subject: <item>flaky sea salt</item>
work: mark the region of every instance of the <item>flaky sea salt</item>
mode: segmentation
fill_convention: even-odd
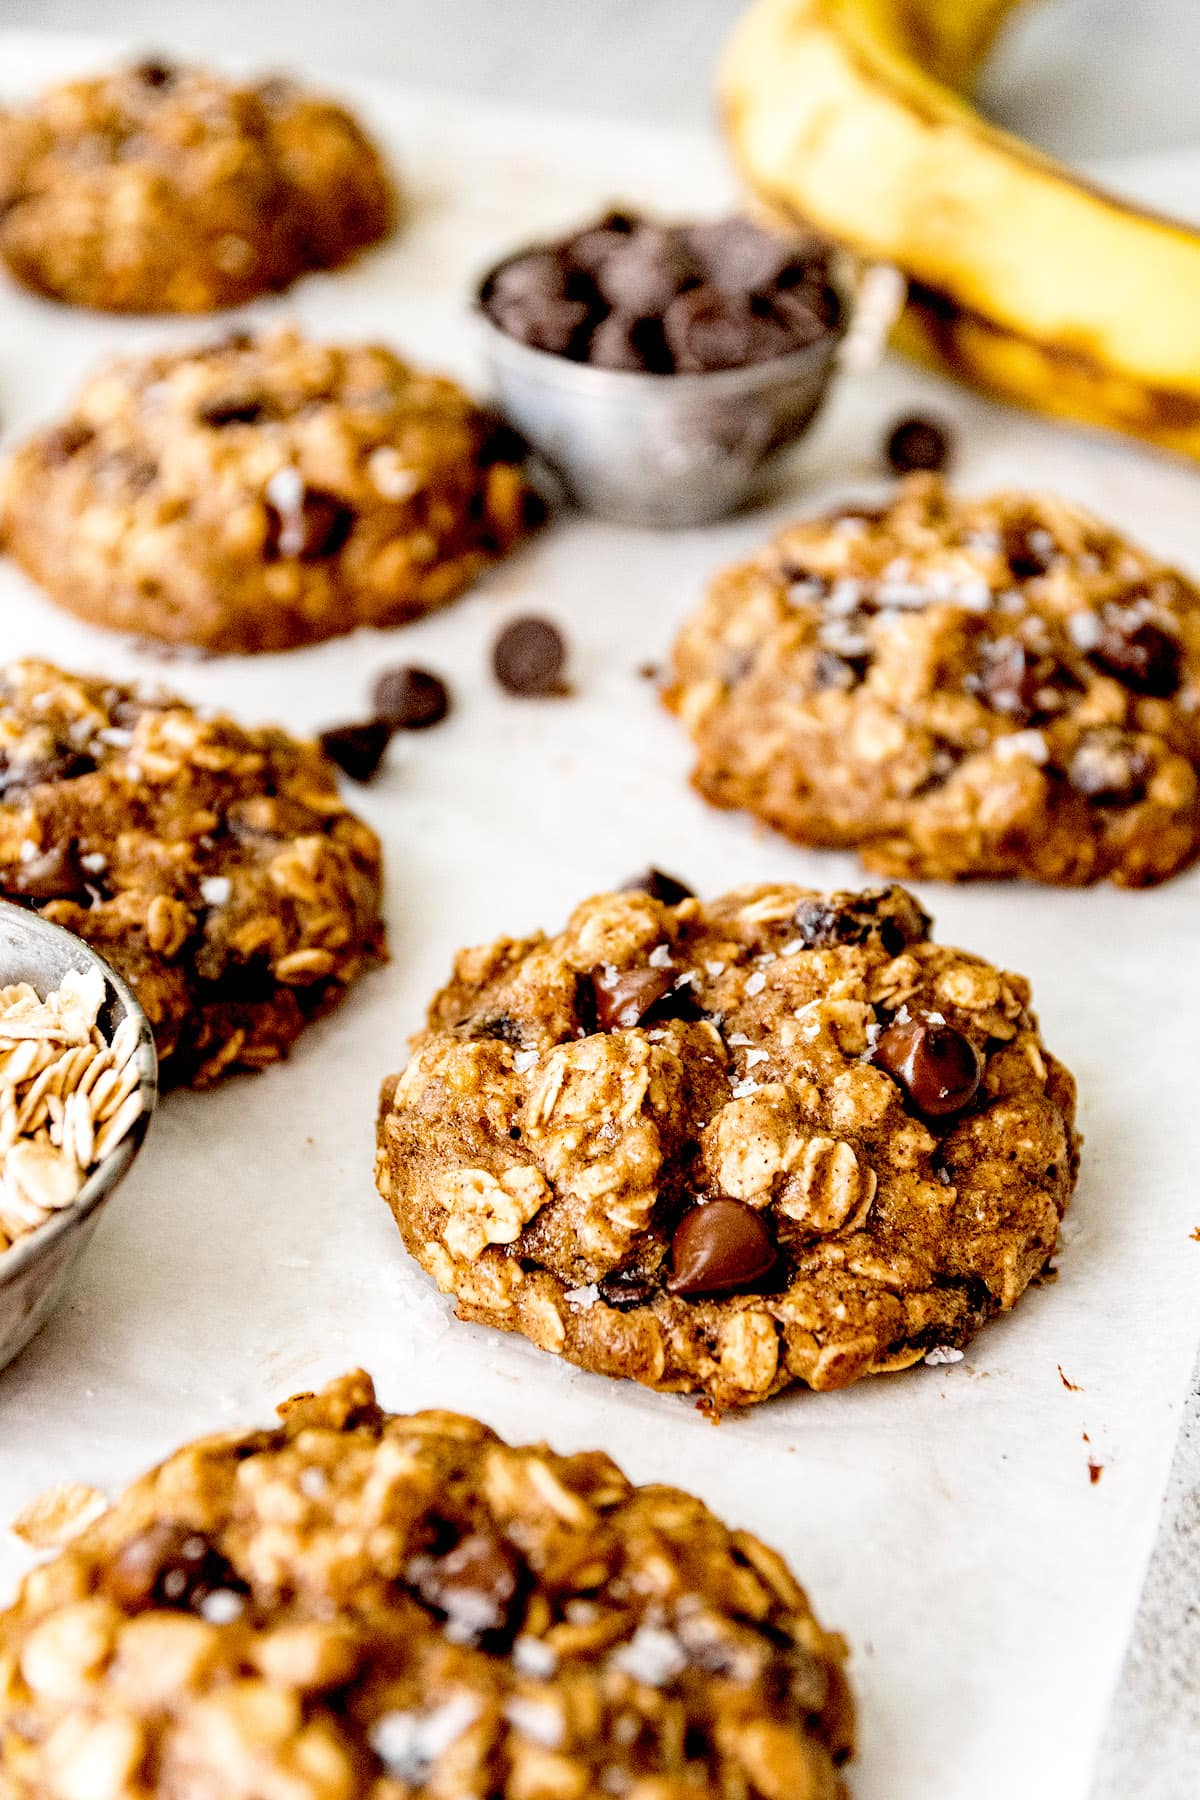
[[[564,1299],[572,1306],[586,1309],[596,1304],[599,1298],[599,1290],[597,1285],[594,1283],[564,1291]]]
[[[526,1073],[536,1065],[539,1059],[538,1052],[534,1050],[517,1050],[513,1058],[513,1067],[515,1072],[519,1074]]]
[[[614,1653],[613,1662],[634,1680],[646,1685],[661,1688],[677,1677],[688,1666],[688,1656],[678,1638],[665,1628],[642,1624],[631,1640]]]
[[[536,1637],[522,1635],[517,1637],[512,1648],[512,1661],[517,1672],[531,1679],[547,1679],[554,1675],[558,1667],[559,1659],[553,1648]]]
[[[470,1696],[461,1693],[428,1710],[397,1711],[386,1713],[372,1726],[368,1734],[371,1745],[393,1777],[415,1786],[423,1783],[437,1761],[479,1716],[481,1704]]]
[[[924,1356],[924,1362],[931,1367],[944,1364],[953,1364],[963,1360],[963,1351],[949,1346],[935,1346]]]
[[[232,882],[227,876],[210,876],[200,882],[200,894],[207,905],[220,906],[227,903],[232,893]]]

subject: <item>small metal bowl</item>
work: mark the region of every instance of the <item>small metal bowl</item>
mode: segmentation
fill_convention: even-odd
[[[623,523],[674,529],[711,522],[744,505],[762,484],[775,454],[798,439],[811,422],[826,394],[847,320],[848,305],[843,305],[843,319],[803,349],[741,368],[686,374],[654,374],[600,367],[530,347],[501,329],[488,315],[481,302],[498,265],[478,285],[476,308],[496,402],[504,415],[560,477],[569,494],[586,510]]]
[[[68,972],[98,969],[106,983],[106,999],[97,1023],[108,1038],[127,1016],[137,1021],[142,1111],[116,1147],[89,1175],[75,1200],[0,1255],[0,1370],[10,1363],[43,1325],[62,1296],[71,1271],[92,1238],[103,1205],[129,1169],[145,1137],[157,1098],[157,1059],[150,1025],[134,994],[99,955],[74,934],[10,902],[0,901],[0,986],[27,981],[42,995],[57,987]]]

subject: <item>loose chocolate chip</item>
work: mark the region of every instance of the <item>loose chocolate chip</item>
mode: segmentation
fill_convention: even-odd
[[[43,460],[50,466],[62,466],[95,439],[95,429],[81,421],[68,421],[63,424],[44,433],[40,441]]]
[[[813,899],[801,901],[793,916],[794,927],[806,949],[824,949],[842,945],[861,945],[875,936],[888,955],[897,956],[910,944],[927,940],[932,921],[906,889],[895,885],[869,890],[841,899]]]
[[[646,966],[608,975],[601,969],[593,972],[597,1028],[601,1031],[633,1028],[639,1024],[651,1010],[673,990],[678,974],[676,969]]]
[[[326,755],[351,779],[360,783],[368,783],[378,772],[392,734],[391,724],[379,718],[367,721],[330,728],[320,733],[319,742]]]
[[[302,487],[295,505],[278,506],[271,501],[267,503],[268,525],[266,552],[269,558],[294,558],[304,562],[316,561],[336,554],[346,543],[354,523],[354,512],[335,496],[320,489]]]
[[[836,319],[836,310],[806,289],[784,290],[771,298],[771,313],[784,327],[793,348],[801,348],[821,338]]]
[[[962,1110],[975,1096],[983,1074],[983,1058],[971,1040],[951,1026],[920,1018],[894,1022],[881,1035],[874,1049],[874,1061],[897,1081],[918,1111],[930,1117],[942,1117]]]
[[[589,344],[588,360],[598,366],[619,370],[656,372],[656,365],[668,360],[662,347],[661,328],[658,333],[658,344],[650,341],[656,322],[614,311],[596,327]]]
[[[557,355],[579,356],[585,347],[593,314],[584,302],[566,298],[539,297],[522,300],[497,300],[489,309],[497,324],[510,336],[533,348]]]
[[[1068,764],[1067,775],[1072,788],[1093,802],[1102,805],[1131,805],[1144,797],[1148,768],[1147,759],[1134,740],[1117,728],[1107,727],[1091,731],[1082,738]]]
[[[792,345],[784,326],[749,299],[725,293],[711,285],[689,289],[670,303],[663,316],[663,331],[677,370],[683,373],[747,366],[784,354]]]
[[[673,300],[686,286],[698,280],[699,272],[680,235],[669,228],[641,222],[602,262],[596,273],[596,282],[601,294],[610,307],[635,316],[662,316]]]
[[[203,1533],[173,1521],[154,1524],[124,1544],[110,1563],[104,1585],[117,1604],[127,1611],[138,1612],[156,1608],[199,1612],[207,1599],[217,1591],[245,1597],[250,1591],[227,1560]]]
[[[201,406],[197,414],[201,422],[213,428],[222,428],[234,424],[251,424],[260,421],[266,413],[266,403],[261,395],[240,395],[214,400]]]
[[[553,251],[534,251],[514,258],[499,268],[491,278],[485,298],[485,304],[495,303],[502,307],[510,303],[551,301],[564,298],[567,288],[567,268],[561,257]]]
[[[136,65],[133,71],[136,78],[148,88],[157,89],[167,87],[173,83],[177,74],[175,67],[164,60],[156,59],[146,59]]]
[[[886,442],[886,458],[898,475],[918,471],[938,472],[946,468],[950,453],[950,441],[946,429],[935,421],[915,416],[900,421],[893,428]]]
[[[495,1649],[510,1641],[517,1629],[526,1579],[517,1555],[509,1546],[489,1534],[471,1533],[441,1556],[417,1558],[407,1571],[408,1582],[423,1602],[446,1619],[446,1635],[452,1642]]]
[[[574,268],[594,276],[615,249],[621,249],[636,227],[636,220],[630,215],[615,210],[606,215],[595,225],[575,235],[565,246],[566,255]]]
[[[694,897],[694,891],[682,881],[652,866],[643,872],[624,881],[618,891],[627,892],[642,892],[665,905],[676,906],[685,900]]]
[[[1051,533],[1044,527],[1032,521],[1018,519],[1007,522],[1003,534],[1003,547],[1012,575],[1019,580],[1033,579],[1047,573],[1058,555],[1058,547]]]
[[[728,292],[749,294],[764,291],[778,282],[795,260],[795,243],[740,216],[705,222],[686,229],[684,235],[687,246],[707,281]]]
[[[445,718],[449,710],[449,694],[445,684],[435,673],[413,666],[400,666],[383,671],[376,680],[371,694],[375,716],[395,729],[418,730],[429,728]]]
[[[777,1254],[761,1214],[738,1199],[721,1198],[692,1207],[681,1219],[672,1237],[672,1272],[666,1281],[669,1292],[687,1297],[724,1293],[748,1285],[771,1271]]]
[[[78,860],[74,844],[53,845],[35,858],[8,866],[0,877],[4,890],[11,895],[36,902],[57,899],[81,900],[87,897],[87,887]]]
[[[501,632],[493,647],[492,660],[494,672],[501,686],[514,695],[541,696],[563,691],[561,679],[566,656],[566,642],[558,628],[549,621],[536,616],[526,616],[513,621]]]
[[[1165,699],[1177,691],[1182,675],[1182,649],[1179,641],[1150,620],[1139,618],[1133,610],[1110,605],[1102,611],[1099,641],[1088,653],[1092,662],[1136,693]]]

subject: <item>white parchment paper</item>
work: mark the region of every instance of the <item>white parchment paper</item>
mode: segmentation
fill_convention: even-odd
[[[115,1488],[192,1433],[266,1420],[274,1401],[358,1362],[372,1370],[387,1406],[472,1409],[508,1435],[610,1450],[636,1479],[674,1479],[783,1548],[824,1617],[851,1637],[862,1718],[857,1800],[1076,1800],[1085,1793],[1151,1542],[1197,1335],[1200,955],[1200,873],[1144,894],[922,887],[942,935],[1030,975],[1048,1043],[1078,1074],[1087,1150],[1054,1284],[1030,1292],[1014,1316],[989,1328],[956,1366],[918,1369],[829,1396],[790,1395],[714,1429],[688,1404],[571,1371],[517,1339],[452,1323],[446,1305],[408,1260],[370,1178],[376,1093],[458,945],[562,921],[574,902],[653,860],[707,891],[766,877],[833,887],[857,878],[850,858],[800,851],[704,806],[685,786],[690,751],[637,668],[661,657],[712,568],[746,551],[798,507],[882,490],[876,455],[883,425],[906,407],[934,407],[955,426],[961,485],[1042,484],[1093,506],[1166,555],[1200,570],[1200,479],[1191,470],[1018,416],[898,365],[840,391],[770,508],[713,529],[661,536],[568,519],[445,614],[387,638],[370,634],[282,657],[159,665],[49,606],[10,566],[0,566],[0,655],[39,653],[120,676],[158,674],[190,697],[304,730],[357,715],[383,662],[414,659],[452,681],[456,712],[443,728],[396,743],[387,775],[360,799],[387,848],[393,961],[307,1037],[287,1065],[207,1094],[170,1096],[62,1311],[0,1383],[0,1521],[47,1484],[77,1479]],[[505,247],[614,199],[717,211],[733,193],[715,142],[361,87],[357,97],[402,169],[411,216],[391,245],[344,276],[314,279],[254,315],[298,317],[319,334],[381,334],[413,357],[476,378],[474,333],[463,301],[471,276]],[[205,323],[106,320],[43,304],[0,284],[0,413],[6,440],[55,415],[100,352],[197,338]],[[503,620],[533,608],[558,618],[571,640],[574,698],[546,703],[505,698],[487,676],[487,646]],[[0,89],[17,94],[96,59],[95,43],[0,34]],[[0,1539],[0,1597],[31,1560],[15,1539]]]

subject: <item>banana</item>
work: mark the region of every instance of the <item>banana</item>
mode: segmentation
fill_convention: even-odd
[[[772,208],[817,227],[865,259],[895,263],[908,279],[908,302],[896,335],[901,348],[1000,397],[1079,422],[1123,432],[1189,457],[1200,457],[1200,232],[1124,203],[983,120],[963,94],[1012,0],[757,0],[736,28],[723,59],[719,94],[733,152],[748,182]]]

